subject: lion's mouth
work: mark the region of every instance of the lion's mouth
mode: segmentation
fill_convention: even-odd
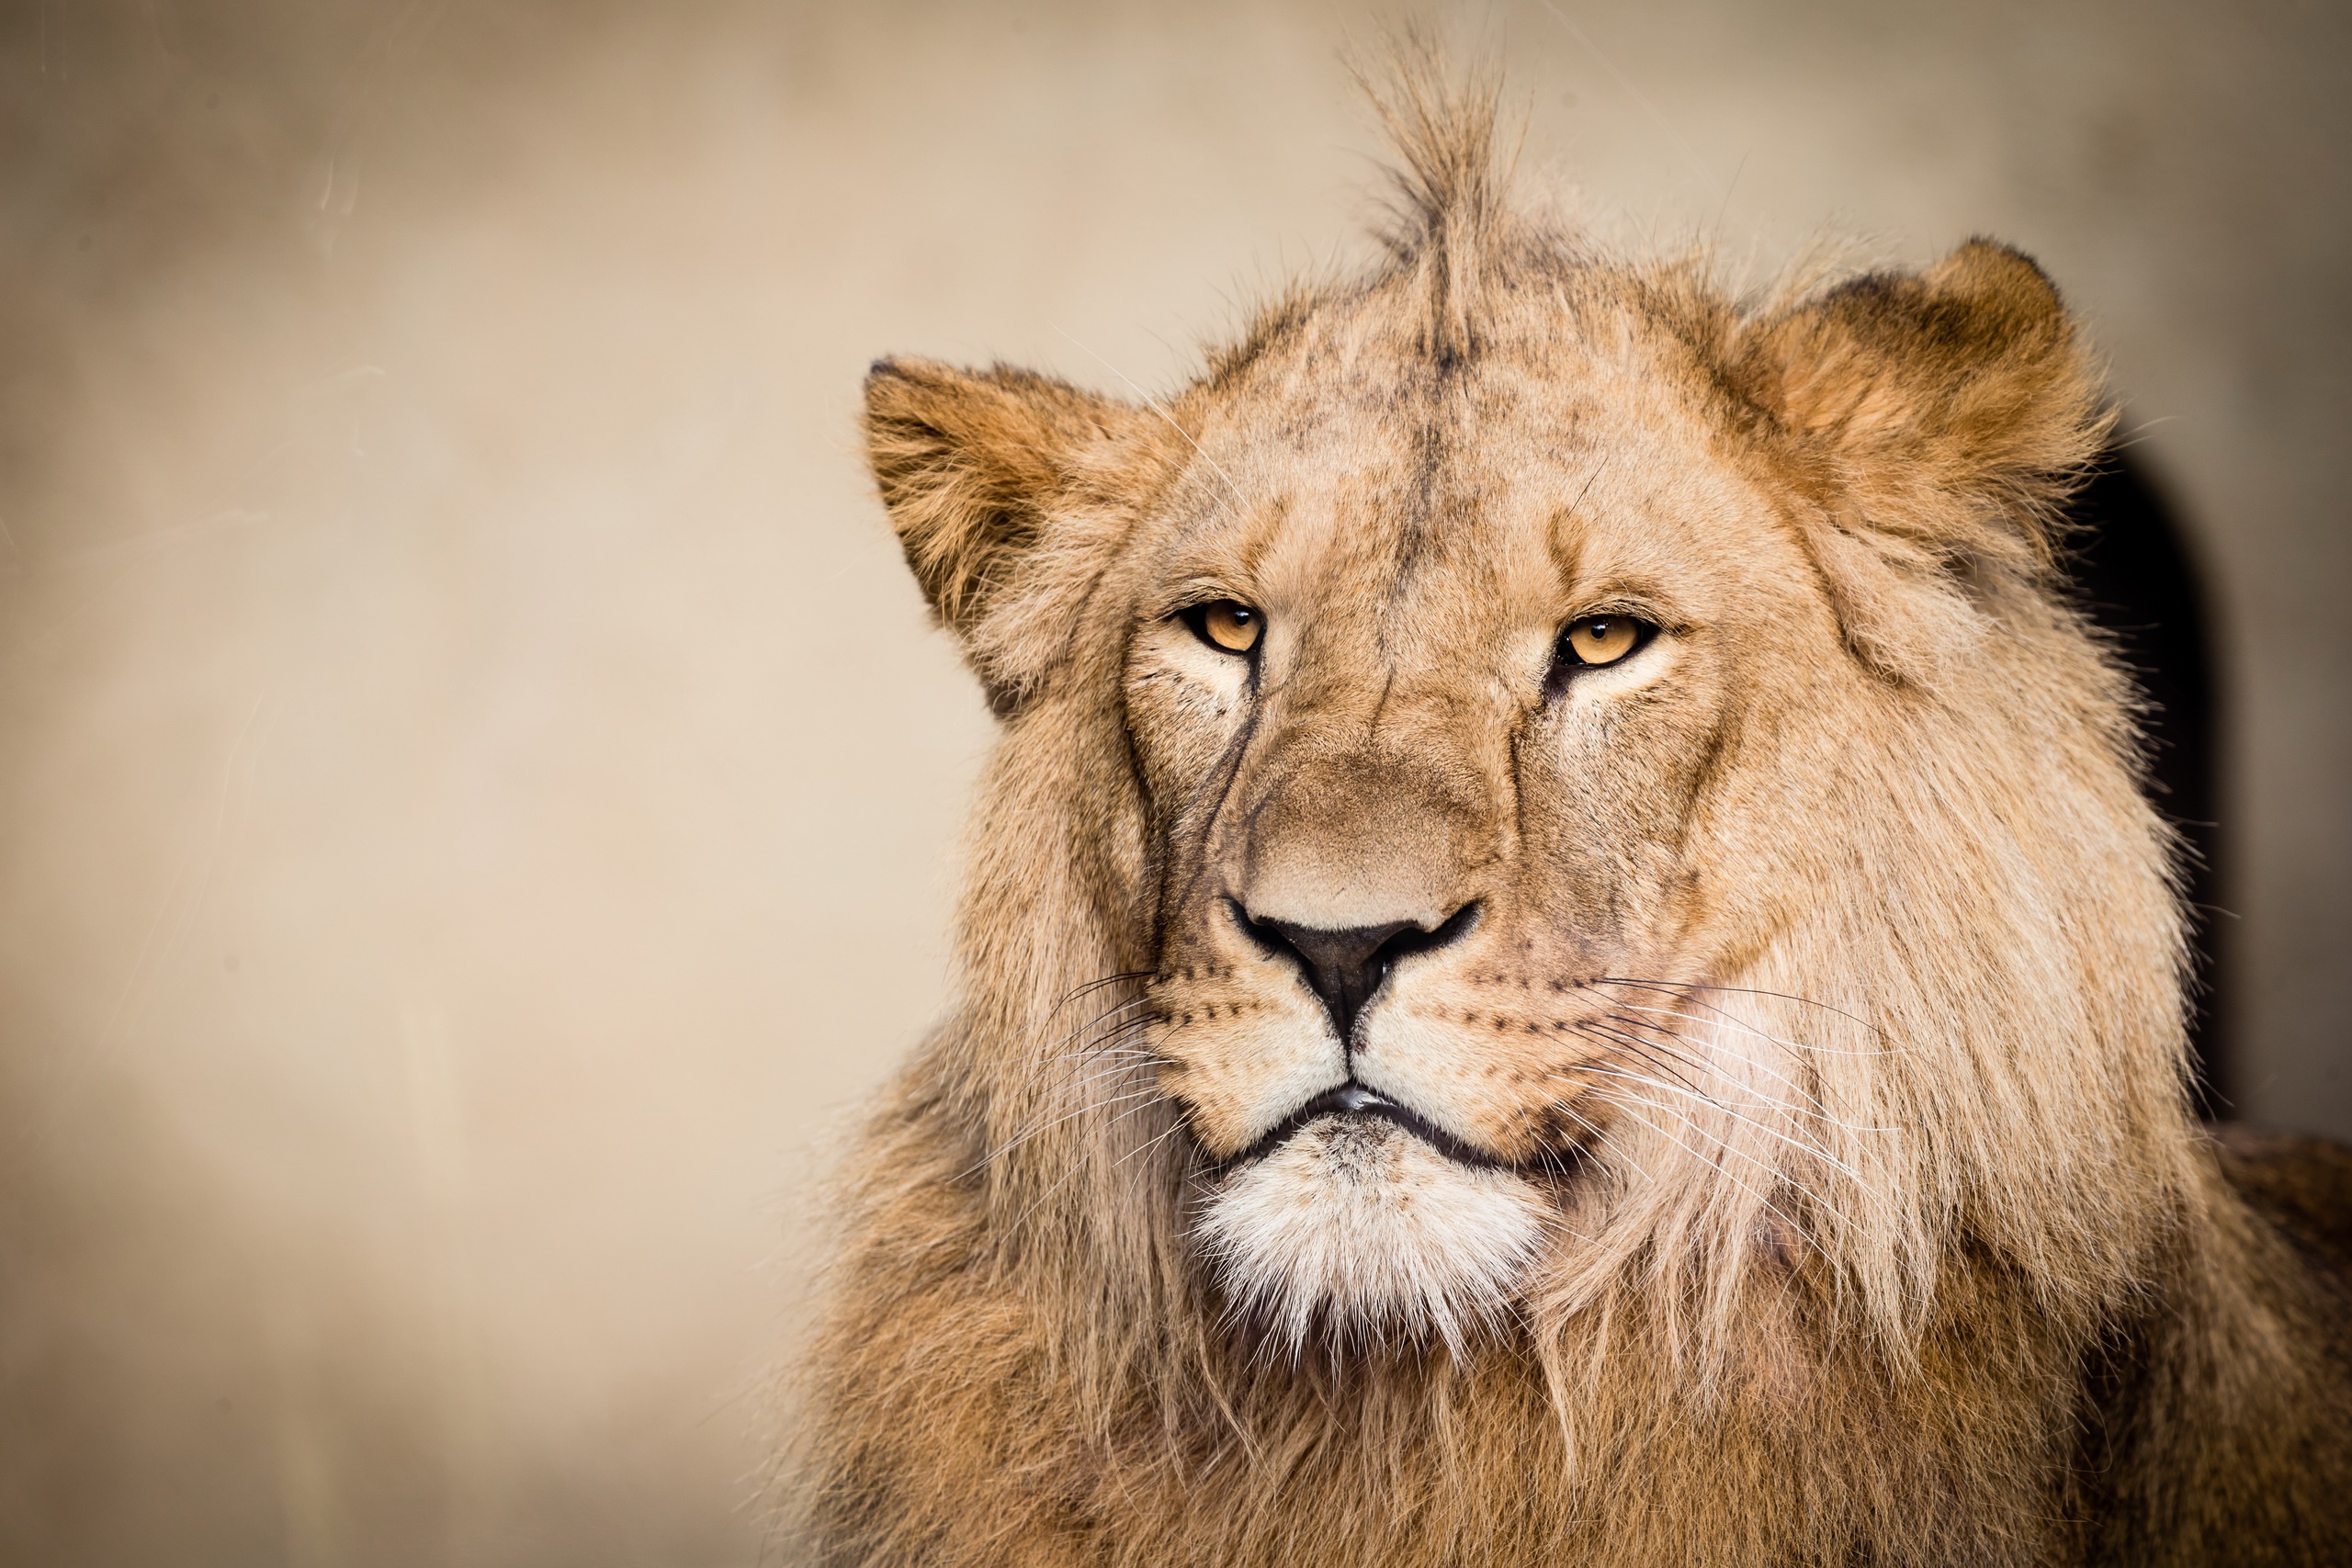
[[[1460,1139],[1407,1108],[1351,1079],[1315,1097],[1226,1164],[1228,1168],[1238,1168],[1267,1156],[1311,1126],[1329,1119],[1384,1119],[1420,1140],[1449,1159],[1476,1168],[1504,1168],[1508,1163]]]

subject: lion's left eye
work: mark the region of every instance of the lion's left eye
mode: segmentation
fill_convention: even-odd
[[[1262,633],[1263,618],[1259,611],[1233,600],[1221,600],[1196,606],[1183,613],[1185,621],[1201,639],[1225,652],[1247,654],[1257,645]]]
[[[1623,614],[1586,616],[1569,624],[1561,636],[1563,662],[1584,667],[1605,666],[1618,662],[1647,640],[1656,628],[1645,622]]]

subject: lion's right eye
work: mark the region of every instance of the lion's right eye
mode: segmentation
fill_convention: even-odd
[[[1262,631],[1263,617],[1257,610],[1235,601],[1222,600],[1195,606],[1182,614],[1188,625],[1202,640],[1222,651],[1246,655],[1257,645]]]

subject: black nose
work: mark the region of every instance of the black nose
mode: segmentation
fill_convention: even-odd
[[[1464,933],[1476,917],[1476,904],[1467,904],[1433,929],[1408,919],[1345,929],[1323,929],[1291,921],[1255,919],[1237,904],[1234,909],[1244,930],[1270,952],[1290,957],[1299,964],[1306,980],[1324,1004],[1340,1041],[1351,1043],[1357,1016],[1385,979],[1396,961],[1407,954],[1445,945]]]

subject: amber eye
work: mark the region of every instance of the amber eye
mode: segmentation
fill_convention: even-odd
[[[1184,617],[1200,638],[1223,651],[1246,654],[1255,647],[1261,636],[1263,618],[1258,611],[1232,600],[1221,600],[1187,610]]]
[[[1570,624],[1562,638],[1566,647],[1576,661],[1587,666],[1605,666],[1620,660],[1640,645],[1648,627],[1642,621],[1622,615],[1587,616]]]

